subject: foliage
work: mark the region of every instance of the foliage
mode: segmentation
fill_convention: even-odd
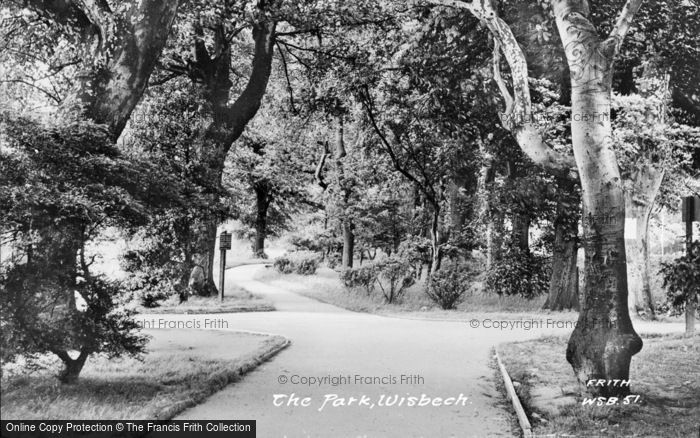
[[[372,263],[367,263],[362,266],[341,270],[340,277],[346,288],[363,288],[368,296],[372,294],[375,289],[376,283],[378,278],[378,274],[376,265]]]
[[[501,259],[494,262],[487,275],[486,284],[487,290],[502,295],[519,295],[526,298],[532,298],[548,292],[551,267],[546,258],[536,254],[522,251],[517,248],[508,248],[502,255]]]
[[[274,260],[273,265],[274,268],[281,273],[286,274],[296,273],[302,275],[312,275],[316,273],[319,265],[319,259],[318,254],[306,251],[295,251],[279,257]]]
[[[83,354],[106,353],[110,356],[137,355],[143,351],[145,338],[137,333],[137,326],[119,306],[123,291],[121,285],[92,274],[89,269],[94,259],[86,255],[85,244],[104,226],[134,226],[145,222],[146,205],[157,199],[165,201],[171,198],[169,193],[158,189],[151,178],[168,181],[167,177],[142,162],[127,160],[112,146],[104,127],[85,122],[59,125],[43,124],[29,119],[8,117],[4,121],[0,136],[0,228],[10,235],[17,256],[2,268],[0,279],[3,291],[0,318],[3,329],[3,362],[19,354],[31,358],[35,354],[56,353],[65,363],[72,358],[61,357],[67,350],[78,350]]]
[[[123,256],[122,268],[131,275],[125,285],[142,304],[148,306],[177,293],[182,301],[197,291],[188,289],[189,272],[202,260],[194,244],[204,235],[205,223],[209,218],[227,218],[236,214],[231,197],[217,186],[211,184],[205,176],[207,169],[196,159],[198,136],[205,119],[196,112],[200,102],[193,87],[176,82],[165,85],[163,90],[170,92],[147,97],[135,111],[130,122],[130,128],[121,141],[123,151],[135,159],[146,160],[176,178],[180,186],[174,194],[179,202],[151,207],[148,212],[149,220],[147,224],[131,230],[131,249]]]
[[[700,242],[697,241],[692,243],[690,253],[682,256],[670,263],[663,263],[661,273],[663,276],[663,286],[667,291],[667,299],[673,314],[681,314],[687,305],[690,294],[694,292],[696,307],[700,298]]]
[[[416,282],[413,273],[413,269],[407,261],[397,256],[392,256],[373,262],[377,273],[377,282],[387,303],[390,304],[400,299],[408,288]]]
[[[465,266],[457,264],[451,264],[432,274],[427,284],[425,289],[427,296],[444,310],[454,309],[462,300],[468,288],[469,278],[465,271]]]

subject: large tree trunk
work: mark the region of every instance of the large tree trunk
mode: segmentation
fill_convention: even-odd
[[[256,196],[256,208],[255,231],[255,236],[253,248],[254,256],[255,257],[266,259],[267,257],[265,250],[265,242],[267,235],[267,218],[269,206],[272,201],[271,187],[268,181],[264,180],[254,183],[254,189]]]
[[[72,93],[63,101],[62,108],[64,114],[73,114],[108,126],[112,139],[116,141],[123,130],[133,110],[141,99],[153,70],[167,41],[169,30],[177,13],[179,1],[145,0],[131,6],[125,17],[117,17],[106,2],[81,2],[70,0],[49,2],[36,0],[30,0],[29,5],[61,23],[67,22],[83,28],[85,37],[97,39],[92,42],[95,48],[93,55],[94,64],[81,74]]]
[[[642,311],[649,313],[651,318],[655,320],[655,309],[651,290],[648,241],[649,221],[655,200],[665,173],[649,164],[640,168],[633,177],[632,184],[625,197],[627,217],[636,221],[636,229],[635,238],[626,240],[629,257],[628,268],[628,277],[633,278],[629,302],[630,310],[634,312]]]
[[[557,195],[556,216],[554,221],[555,235],[551,278],[548,298],[543,308],[552,310],[579,309],[579,281],[577,264],[578,248],[578,226],[580,219],[580,204],[581,200],[578,194],[578,182],[568,179],[557,179]]]
[[[578,223],[567,219],[566,214],[566,209],[560,200],[557,204],[557,219],[555,223],[555,237],[552,258],[552,270],[548,297],[542,308],[557,311],[567,309],[579,309],[579,295],[577,262],[578,246],[577,241]]]
[[[199,167],[203,173],[201,177],[211,195],[211,204],[215,206],[222,189],[222,178],[225,159],[232,145],[242,134],[247,124],[258,111],[270,77],[275,37],[276,21],[266,21],[253,25],[253,37],[255,45],[251,72],[247,85],[233,104],[228,104],[229,95],[232,84],[229,78],[231,60],[230,43],[225,36],[223,26],[218,26],[215,32],[214,54],[210,54],[205,44],[205,40],[201,26],[195,26],[194,58],[185,67],[181,67],[201,89],[202,96],[210,103],[210,121],[199,139],[198,152]],[[200,260],[207,263],[207,266],[196,265],[191,269],[189,285],[205,294],[214,294],[216,290],[213,274],[213,263],[215,251],[216,231],[222,219],[218,214],[212,214],[203,219],[199,235],[194,236],[195,253],[200,254]]]
[[[67,384],[71,384],[76,382],[89,356],[90,352],[87,350],[81,350],[78,357],[75,359],[71,358],[67,351],[56,351],[55,354],[60,358],[64,365],[63,369],[59,374],[58,378],[61,383]]]
[[[611,396],[629,394],[629,386],[585,386],[590,379],[628,379],[631,357],[642,349],[642,341],[632,326],[627,307],[627,285],[624,231],[625,208],[624,193],[616,158],[611,146],[610,108],[613,62],[642,0],[628,0],[607,39],[601,40],[589,17],[590,12],[587,0],[550,0],[570,71],[572,90],[572,140],[575,158],[583,192],[583,218],[585,261],[585,284],[578,323],[568,343],[567,356],[583,389],[594,395]],[[533,122],[526,60],[510,28],[498,15],[490,2],[443,0],[430,0],[436,3],[467,9],[484,23],[494,37],[494,78],[506,102],[506,111],[501,119],[504,126],[513,133],[521,149],[534,161],[554,172],[571,173],[571,164],[568,158],[559,154],[547,144]],[[512,95],[500,73],[500,55],[502,49],[511,71]]]
[[[613,59],[624,35],[622,26],[629,26],[630,4],[626,5],[622,24],[618,23],[609,39],[602,41],[588,18],[589,12],[587,2],[580,0],[553,0],[552,4],[571,74],[572,92],[572,114],[579,115],[571,120],[572,141],[583,192],[583,222],[585,258],[585,284],[581,302],[582,307],[577,324],[568,343],[567,357],[584,389],[592,393],[607,396],[627,395],[630,386],[585,386],[590,379],[628,380],[631,357],[642,349],[642,341],[633,328],[627,306],[627,279],[624,235],[625,207],[624,192],[615,154],[612,150],[610,112]]]

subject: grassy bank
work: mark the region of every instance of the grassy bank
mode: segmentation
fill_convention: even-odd
[[[397,303],[387,304],[379,291],[370,296],[361,290],[349,290],[343,286],[336,271],[323,267],[318,270],[317,275],[307,276],[295,274],[282,274],[271,268],[262,270],[256,279],[300,294],[314,299],[353,311],[383,314],[399,314],[404,317],[447,319],[469,319],[480,313],[497,313],[506,314],[511,318],[519,316],[528,317],[535,313],[549,314],[541,309],[546,297],[537,297],[531,300],[516,296],[501,296],[483,293],[480,282],[474,283],[465,296],[464,301],[459,304],[455,310],[443,310],[428,298],[424,291],[424,286],[422,281],[409,288]],[[576,319],[576,312],[557,312],[557,319]]]
[[[271,302],[265,300],[258,296],[251,293],[246,290],[232,284],[227,284],[223,303],[219,300],[218,296],[204,297],[194,296],[190,297],[187,301],[180,303],[177,295],[171,296],[168,300],[162,301],[158,307],[149,308],[140,307],[136,310],[140,313],[159,314],[203,314],[226,313],[248,312],[265,311],[274,311],[275,309]]]
[[[73,385],[61,385],[55,378],[58,362],[54,368],[23,376],[14,374],[11,368],[2,371],[0,405],[3,420],[18,419],[93,419],[97,420],[118,419],[169,419],[185,409],[198,403],[259,365],[262,358],[286,344],[285,338],[235,332],[187,330],[144,331],[153,336],[143,361],[132,359],[109,359],[102,357],[92,357],[85,366],[78,383]]]
[[[633,357],[630,373],[631,377],[631,394],[640,396],[638,403],[612,406],[583,406],[581,397],[577,394],[577,384],[570,366],[565,359],[566,339],[554,337],[524,342],[499,345],[499,352],[516,386],[521,400],[529,412],[534,434],[538,435],[573,436],[691,437],[696,435],[700,425],[700,380],[698,376],[700,352],[700,335],[689,339],[675,335],[646,338],[643,350]]]

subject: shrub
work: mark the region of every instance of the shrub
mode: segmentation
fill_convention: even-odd
[[[311,275],[315,274],[319,265],[319,259],[315,256],[310,257],[300,258],[295,264],[295,273],[302,275]]]
[[[429,298],[445,310],[454,309],[462,300],[467,288],[467,283],[468,279],[463,266],[454,265],[444,267],[440,270],[432,274],[426,288],[426,293]]]
[[[396,256],[392,256],[373,263],[377,272],[377,282],[382,292],[387,303],[392,303],[401,298],[405,292],[407,288],[415,283],[414,272],[409,262]]]
[[[312,275],[316,273],[319,265],[319,257],[315,253],[307,251],[296,251],[277,258],[273,263],[274,268],[281,273],[286,274],[296,273],[302,275]]]
[[[529,299],[548,292],[550,277],[550,266],[545,257],[512,248],[504,252],[501,259],[493,263],[487,274],[486,283],[487,290],[502,295],[518,295]]]
[[[274,269],[283,274],[289,274],[293,273],[294,269],[293,263],[289,257],[285,256],[280,256],[274,260],[273,265]]]
[[[700,242],[694,242],[691,247],[691,253],[678,258],[670,263],[662,263],[663,286],[667,291],[667,306],[673,315],[684,313],[691,291],[695,291],[695,300],[696,306],[700,297]]]
[[[375,288],[377,280],[377,271],[375,266],[372,262],[360,267],[347,269],[343,270],[340,275],[341,280],[346,288],[361,288],[366,291],[367,295],[371,295]]]

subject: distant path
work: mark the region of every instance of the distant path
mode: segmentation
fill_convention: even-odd
[[[217,393],[202,404],[183,412],[177,419],[257,419],[258,437],[316,437],[320,438],[365,437],[459,437],[512,436],[506,406],[495,389],[494,372],[489,366],[491,348],[500,342],[537,337],[543,333],[564,334],[571,330],[516,330],[504,332],[493,329],[473,329],[463,322],[408,320],[347,311],[253,280],[254,274],[265,267],[259,265],[248,265],[227,270],[228,284],[235,283],[273,302],[278,311],[272,312],[210,315],[209,318],[225,318],[230,330],[248,330],[280,334],[292,340],[292,345],[269,362],[262,365],[239,382]],[[462,393],[469,399],[465,407],[389,407],[327,406],[319,412],[326,394],[336,394],[340,397],[367,395],[374,403],[384,394],[404,396],[455,397]],[[278,383],[279,377],[357,375],[372,377],[420,374],[423,384],[325,385],[310,386]],[[310,407],[274,407],[272,394],[292,394],[312,398]],[[169,319],[205,318],[205,315],[168,315]]]

